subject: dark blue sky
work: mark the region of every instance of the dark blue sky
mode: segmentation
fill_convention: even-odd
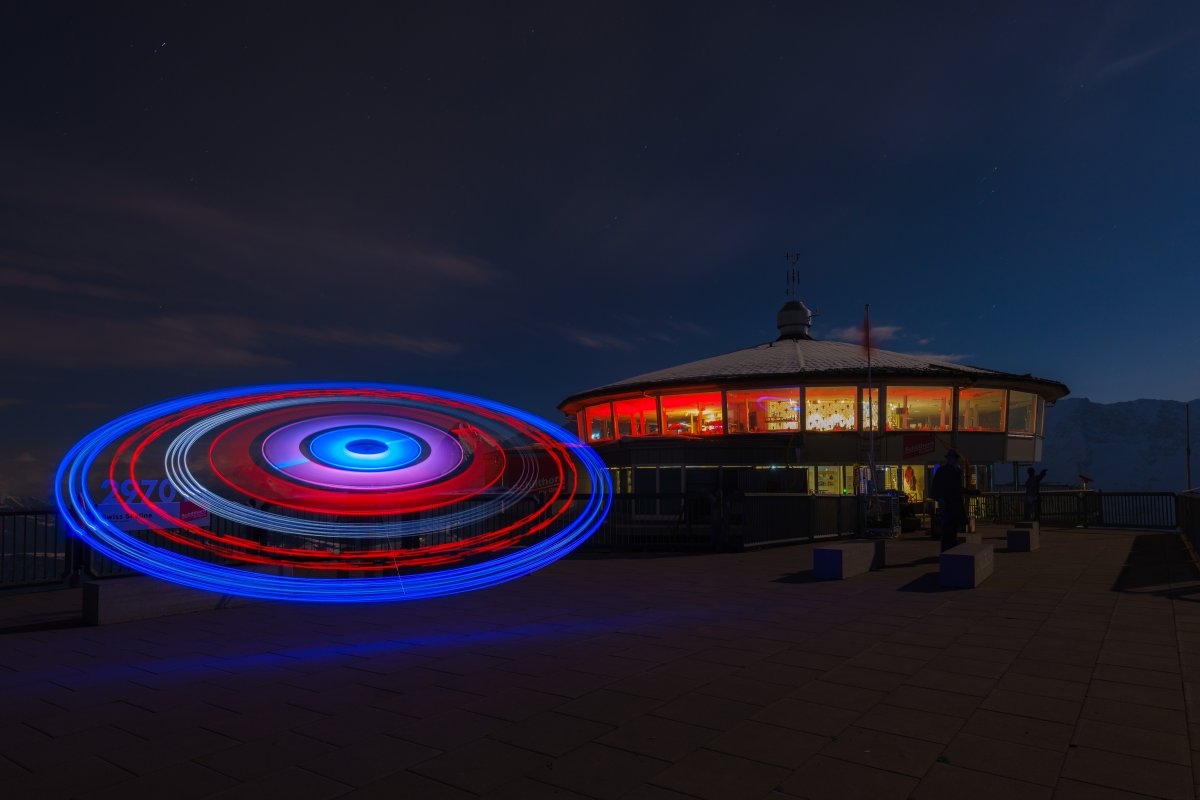
[[[803,253],[800,297],[821,313],[814,332],[821,339],[858,324],[866,301],[888,349],[955,356],[971,364],[1056,378],[1093,400],[1200,397],[1200,6],[1194,3],[879,4],[819,10],[795,4],[713,7],[653,4],[479,4],[279,6],[22,7],[2,28],[5,123],[0,129],[0,367],[0,494],[40,482],[70,441],[123,410],[188,391],[265,381],[367,379],[438,386],[482,394],[555,418],[558,399],[593,385],[772,339],[788,250]]]

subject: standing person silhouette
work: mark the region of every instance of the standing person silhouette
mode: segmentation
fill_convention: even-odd
[[[1030,466],[1027,470],[1027,478],[1025,484],[1025,503],[1024,520],[1031,521],[1040,519],[1040,484],[1048,472],[1045,468],[1038,474]]]
[[[955,449],[947,450],[944,463],[937,468],[932,479],[929,494],[938,503],[941,526],[941,550],[945,551],[958,545],[957,536],[967,522],[964,500],[963,474],[959,466],[959,455]]]

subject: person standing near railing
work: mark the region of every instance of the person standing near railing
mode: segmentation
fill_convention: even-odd
[[[1025,484],[1025,502],[1024,519],[1027,521],[1040,520],[1040,485],[1047,473],[1046,468],[1037,474],[1030,466],[1027,470],[1027,478]]]
[[[958,545],[957,536],[966,523],[966,513],[964,503],[964,483],[963,474],[959,466],[959,455],[956,450],[950,449],[945,456],[945,462],[935,470],[928,495],[938,503],[940,518],[941,550],[945,551]]]

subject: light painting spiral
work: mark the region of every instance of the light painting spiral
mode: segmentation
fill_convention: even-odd
[[[70,530],[103,555],[140,572],[196,588],[260,598],[311,601],[384,601],[425,598],[482,588],[515,578],[551,563],[581,544],[603,521],[611,501],[611,483],[600,457],[563,428],[501,403],[448,391],[380,384],[294,384],[213,391],[159,403],[121,417],[92,432],[72,448],[59,466],[55,499]]]

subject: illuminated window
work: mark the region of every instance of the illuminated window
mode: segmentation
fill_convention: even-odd
[[[855,406],[857,402],[857,387],[808,387],[805,394],[805,420],[806,430],[823,432],[852,431],[856,430]]]
[[[727,391],[728,428],[730,433],[796,431],[799,425],[800,388],[781,388]]]
[[[895,466],[876,466],[876,489],[888,492],[895,492],[899,491],[899,484],[901,477],[900,470]]]
[[[953,403],[953,390],[948,387],[920,387],[888,386],[886,399],[887,411],[887,425],[889,430],[925,430],[946,431],[951,430]]]
[[[844,482],[844,472],[841,466],[816,466],[815,471],[815,493],[821,495],[838,495],[843,494]]]
[[[925,479],[926,467],[922,465],[905,465],[897,468],[897,477],[898,489],[912,502],[922,501],[925,497]]]
[[[1009,398],[1009,425],[1008,429],[1010,433],[1021,435],[1033,435],[1036,431],[1036,404],[1037,396],[1030,393],[1011,391]]]
[[[597,405],[590,406],[585,409],[584,435],[588,441],[596,441],[612,439],[614,435],[611,406],[608,402]]]
[[[1039,436],[1044,436],[1045,409],[1045,400],[1039,396],[1037,400],[1037,432]]]
[[[864,387],[860,396],[861,426],[862,430],[869,430],[873,428],[878,431],[881,426],[881,412],[879,404],[879,388],[868,389]]]
[[[635,437],[659,434],[659,425],[656,399],[651,397],[617,401],[613,403],[616,419],[616,426],[618,437]]]
[[[675,434],[714,435],[723,433],[722,401],[720,392],[704,392],[687,394],[665,395],[660,398],[666,435]]]
[[[996,389],[964,388],[960,390],[959,405],[959,419],[958,426],[960,431],[983,431],[1004,432],[1004,412],[1005,390]]]

